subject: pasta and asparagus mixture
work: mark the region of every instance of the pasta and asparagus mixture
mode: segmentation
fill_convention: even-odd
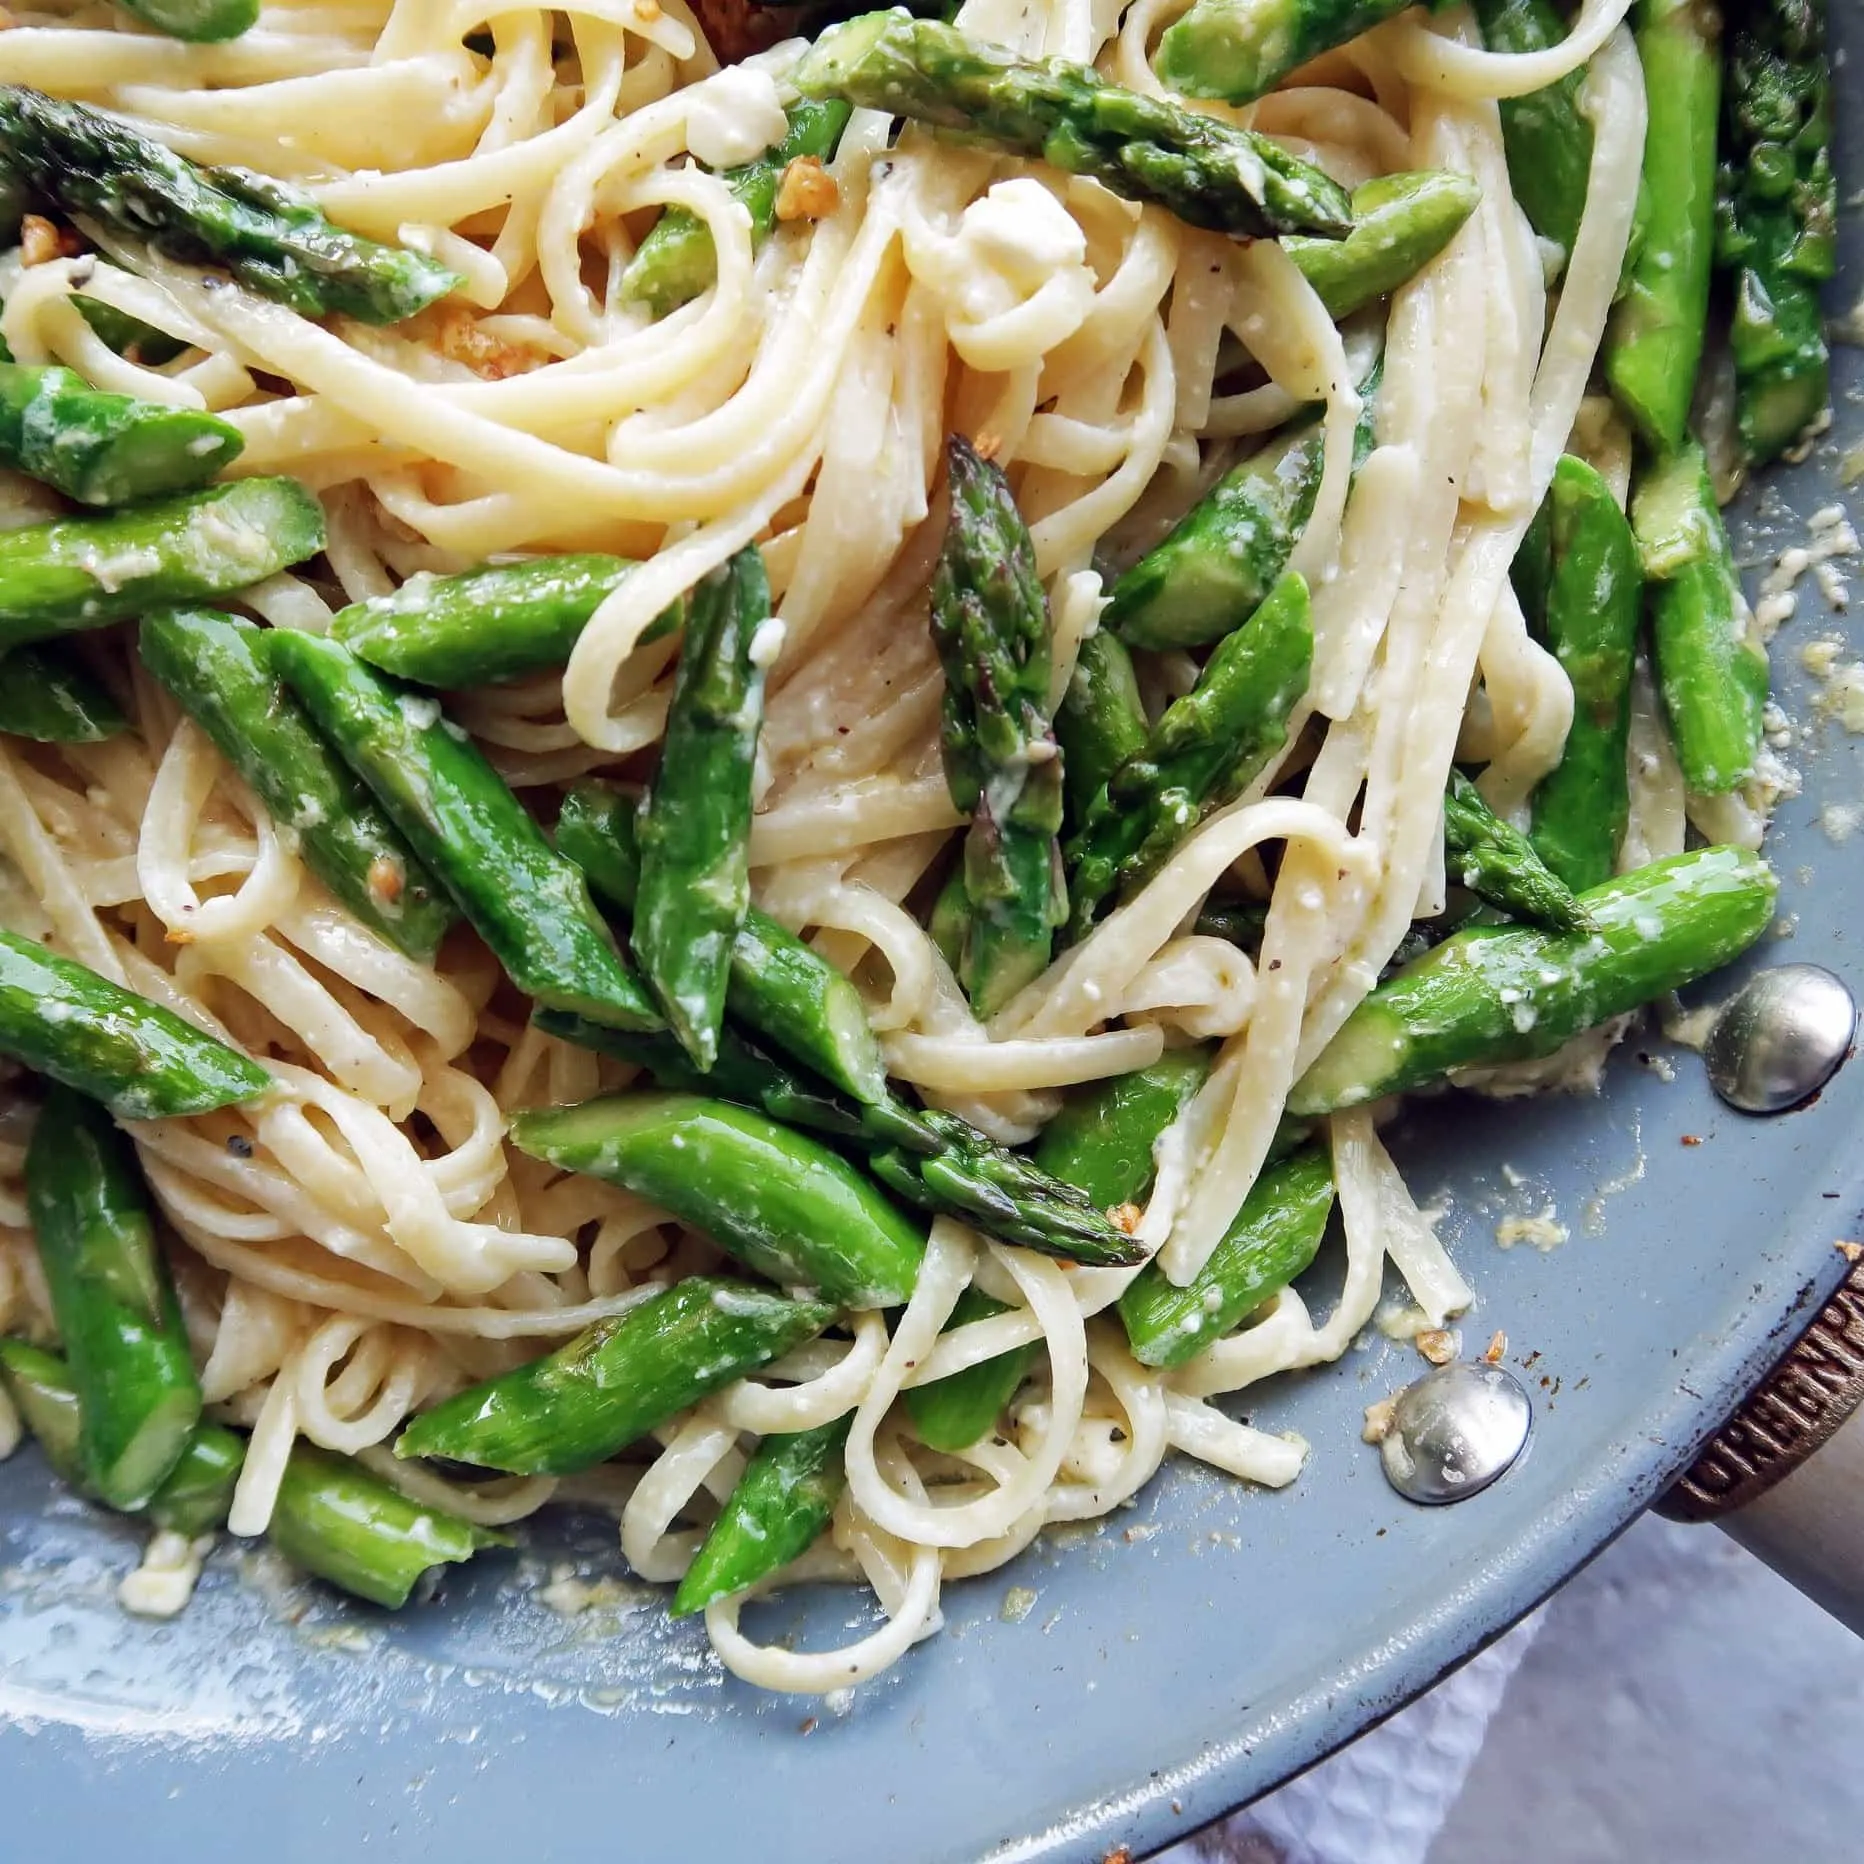
[[[1378,1137],[1395,1095],[1448,1083],[1501,1095],[1587,1085],[1641,1007],[1734,958],[1770,925],[1776,883],[1757,850],[1788,773],[1766,748],[1767,647],[1731,562],[1717,498],[1819,429],[1829,398],[1818,289],[1834,268],[1830,115],[1821,0],[1483,0],[1404,12],[1393,0],[966,0],[954,17],[797,15],[649,0],[490,8],[459,0],[84,0],[0,31],[0,515],[0,1381],[0,1438],[30,1432],[72,1488],[154,1531],[124,1602],[173,1612],[222,1529],[390,1608],[551,1500],[614,1510],[628,1567],[697,1615],[727,1668],[768,1688],[828,1692],[873,1676],[938,1627],[941,1587],[1009,1562],[1042,1528],[1126,1504],[1174,1449],[1268,1487],[1294,1481],[1306,1446],[1243,1424],[1218,1399],[1340,1355],[1372,1316],[1389,1262],[1431,1327],[1473,1301]],[[739,1611],[763,1590],[811,1578],[865,1581],[876,1625],[839,1650],[756,1642]],[[1310,1270],[1338,1207],[1345,1267]]]

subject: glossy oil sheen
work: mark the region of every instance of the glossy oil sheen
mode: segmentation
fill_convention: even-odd
[[[1695,1055],[1645,1040],[1615,1057],[1604,1098],[1497,1107],[1463,1099],[1393,1135],[1422,1199],[1454,1193],[1444,1236],[1482,1297],[1464,1332],[1475,1350],[1499,1327],[1536,1406],[1533,1446],[1504,1481],[1455,1509],[1417,1509],[1393,1496],[1360,1432],[1362,1406],[1415,1378],[1421,1359],[1377,1334],[1335,1367],[1251,1393],[1254,1420],[1309,1436],[1314,1456],[1293,1489],[1270,1495],[1179,1463],[1101,1530],[1052,1536],[1005,1571],[946,1590],[947,1628],[839,1712],[815,1700],[765,1697],[722,1676],[696,1623],[670,1624],[665,1592],[631,1584],[578,1619],[558,1617],[535,1594],[559,1558],[618,1575],[613,1523],[572,1517],[521,1554],[491,1553],[447,1573],[438,1600],[394,1619],[218,1555],[190,1614],[166,1628],[122,1618],[109,1597],[140,1536],[54,1496],[33,1452],[0,1465],[0,1761],[8,1838],[20,1856],[113,1857],[132,1833],[139,1864],[254,1856],[279,1864],[374,1856],[400,1860],[754,1858],[761,1864],[960,1864],[986,1857],[1094,1864],[1121,1842],[1141,1854],[1274,1784],[1428,1684],[1560,1582],[1662,1488],[1838,1277],[1864,1201],[1864,1067],[1843,1068],[1812,1108],[1773,1120],[1746,1119],[1714,1101]],[[1796,936],[1749,959],[1810,958],[1859,983],[1864,869],[1816,827],[1819,806],[1864,796],[1864,743],[1828,726],[1804,755],[1806,795],[1785,805],[1773,846]],[[1864,427],[1842,392],[1864,380],[1864,357],[1837,351],[1839,441],[1773,481],[1799,517],[1770,541],[1739,520],[1736,547],[1749,559],[1805,540],[1805,517],[1836,497],[1837,457]],[[757,1608],[746,1622],[767,1635],[797,1624],[821,1643],[847,1638],[848,1598],[818,1593]],[[1807,716],[1797,645],[1833,629],[1809,580],[1774,657],[1786,709]],[[1493,1242],[1501,1216],[1538,1214],[1550,1201],[1572,1235],[1550,1254]],[[1841,192],[1856,186],[1843,137],[1864,93],[1855,47],[1841,84]],[[1302,1286],[1330,1305],[1339,1256],[1331,1242]],[[1851,259],[1827,306],[1850,307],[1864,279]],[[1001,1616],[1011,1586],[1038,1595],[1015,1623]],[[1838,38],[1861,39],[1853,11],[1833,8]],[[1638,1052],[1669,1057],[1675,1082],[1639,1064]]]

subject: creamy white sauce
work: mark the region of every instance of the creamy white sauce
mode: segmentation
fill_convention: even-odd
[[[687,91],[688,108],[686,135],[688,151],[709,168],[722,169],[749,163],[784,138],[789,127],[773,81],[767,73],[742,66],[728,66]]]

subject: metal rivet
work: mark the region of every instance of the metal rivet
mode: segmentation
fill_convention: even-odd
[[[1486,1363],[1456,1362],[1425,1374],[1397,1396],[1381,1448],[1382,1465],[1393,1488],[1408,1500],[1427,1505],[1442,1505],[1468,1498],[1495,1482],[1517,1459],[1528,1441],[1532,1419],[1530,1400],[1520,1382],[1504,1368]]]
[[[1703,1048],[1708,1077],[1715,1092],[1730,1106],[1751,1114],[1779,1113],[1798,1105],[1824,1087],[1844,1059],[1852,1043],[1857,1015],[1854,999],[1842,981],[1822,966],[1794,962],[1758,972],[1719,1013]]]

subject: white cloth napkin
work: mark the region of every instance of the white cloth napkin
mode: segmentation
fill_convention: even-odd
[[[1352,1744],[1229,1819],[1158,1855],[1156,1864],[1421,1864],[1464,1783],[1508,1682],[1540,1628],[1543,1611],[1536,1612],[1421,1698]]]

